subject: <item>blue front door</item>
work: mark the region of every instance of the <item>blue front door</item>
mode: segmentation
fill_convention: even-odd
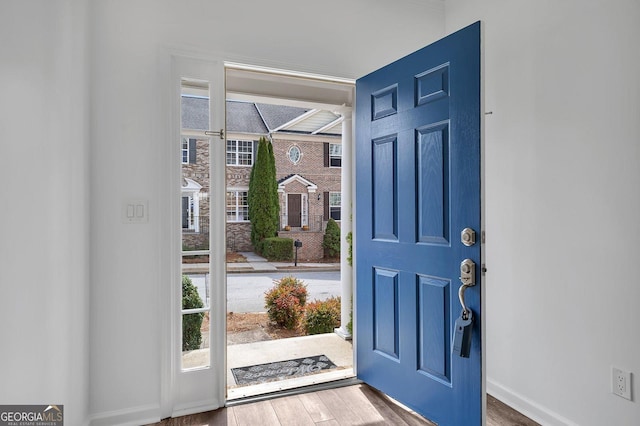
[[[481,262],[480,242],[470,246],[461,243],[461,230],[471,228],[480,236],[480,26],[478,22],[358,80],[356,87],[356,306],[357,368],[358,377],[440,425],[480,425],[482,420],[482,361],[480,296]],[[468,358],[452,354],[455,322],[462,310],[458,297],[461,263],[466,258],[476,263],[475,284],[464,292],[466,304],[473,312],[471,349]]]

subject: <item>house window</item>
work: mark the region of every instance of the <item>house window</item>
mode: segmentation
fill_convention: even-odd
[[[287,154],[287,156],[290,162],[294,164],[298,164],[301,159],[302,155],[302,153],[300,149],[297,145],[293,145],[288,149]]]
[[[196,139],[189,138],[185,137],[181,137],[181,160],[183,164],[195,164],[196,160]]]
[[[341,192],[329,192],[329,216],[335,220],[340,222],[341,216]]]
[[[189,230],[193,231],[195,228],[195,220],[196,214],[193,196],[191,194],[187,195],[182,195],[182,227],[183,231]]]
[[[226,200],[227,222],[241,222],[249,220],[248,213],[248,191],[227,191]]]
[[[232,166],[253,166],[254,150],[254,141],[236,140],[227,140],[226,149],[226,164]]]
[[[341,167],[342,153],[342,148],[341,144],[329,144],[329,167]]]

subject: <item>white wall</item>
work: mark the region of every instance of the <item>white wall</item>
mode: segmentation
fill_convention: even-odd
[[[88,282],[89,258],[87,253],[89,234],[88,201],[88,134],[86,38],[86,8],[82,1],[69,0],[43,1],[3,1],[0,6],[0,191],[2,200],[0,227],[0,387],[0,403],[37,404],[64,404],[67,424],[83,424],[88,415]]]
[[[90,410],[97,423],[109,423],[109,419],[133,419],[160,413],[162,360],[160,355],[162,340],[170,332],[160,326],[167,314],[161,291],[169,285],[166,211],[169,205],[167,197],[168,127],[169,105],[164,104],[169,84],[168,48],[190,50],[223,59],[347,77],[357,77],[435,40],[444,33],[444,6],[440,1],[424,2],[407,1],[401,9],[396,2],[341,1],[301,2],[297,0],[204,2],[196,1],[93,1],[90,25],[92,37],[91,82],[91,283],[91,385]],[[128,197],[149,199],[149,223],[142,225],[121,224],[121,205]]]
[[[479,19],[484,20],[486,109],[494,114],[486,117],[486,213],[487,249],[486,311],[487,331],[486,350],[489,391],[524,410],[544,424],[615,425],[640,424],[640,407],[637,382],[640,376],[640,336],[637,312],[640,293],[636,269],[640,255],[640,188],[640,48],[640,4],[635,0],[551,1],[446,0],[446,27],[448,33]],[[610,394],[610,367],[614,365],[635,373],[634,403]]]
[[[163,231],[158,217],[165,206],[162,144],[166,108],[159,101],[168,76],[165,46],[179,46],[234,60],[355,78],[430,42],[444,33],[442,4],[399,3],[326,1],[309,4],[286,0],[266,2],[132,1],[92,1],[87,22],[83,0],[3,1],[0,7],[0,39],[12,41],[0,45],[0,179],[4,204],[0,226],[0,340],[4,344],[0,360],[1,389],[0,400],[21,403],[65,403],[69,424],[84,424],[88,412],[103,419],[128,410],[158,412],[160,403],[160,349],[163,333],[158,288],[164,284]],[[638,49],[640,11],[636,1],[548,1],[446,0],[447,33],[479,19],[485,19],[486,107],[494,112],[486,121],[487,249],[487,355],[490,390],[549,424],[635,424],[640,417],[639,405],[610,395],[610,364],[640,373],[640,348],[635,311],[640,289],[630,268],[638,258],[640,192],[636,185],[640,181]],[[120,220],[120,204],[129,197],[150,199],[149,225],[123,225]],[[87,90],[86,42],[91,48],[91,82]]]

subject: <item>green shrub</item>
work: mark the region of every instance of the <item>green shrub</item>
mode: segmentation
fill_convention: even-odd
[[[279,206],[278,185],[276,179],[275,161],[272,144],[266,138],[261,137],[258,144],[258,151],[250,175],[249,187],[247,196],[248,210],[251,226],[251,241],[255,248],[264,239],[276,236],[279,219]]]
[[[340,229],[338,225],[334,219],[330,218],[327,224],[324,236],[322,245],[325,250],[326,255],[330,257],[336,257],[340,255]]]
[[[311,335],[313,334],[330,333],[336,328],[340,326],[341,313],[341,301],[340,297],[334,297],[321,301],[317,300],[307,305],[305,311],[305,315],[303,321],[303,326],[307,334]]]
[[[280,326],[289,329],[295,329],[298,325],[303,314],[307,296],[307,289],[305,284],[300,280],[292,276],[289,276],[275,281],[275,286],[265,293],[265,306],[270,320]]]
[[[182,315],[182,321],[183,337],[182,350],[185,351],[199,349],[202,341],[201,329],[204,313]],[[193,284],[191,280],[187,275],[182,275],[182,308],[187,309],[202,308],[204,305],[198,293],[197,289]]]
[[[291,260],[293,257],[293,240],[290,238],[273,237],[269,238],[266,238],[259,243],[260,253],[270,261],[278,261]]]

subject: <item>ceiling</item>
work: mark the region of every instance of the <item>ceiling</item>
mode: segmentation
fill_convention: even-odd
[[[226,64],[226,83],[227,99],[294,106],[307,107],[330,110],[340,106],[352,107],[354,101],[355,81],[351,80],[312,74],[298,73],[281,70],[246,66],[235,64]]]

